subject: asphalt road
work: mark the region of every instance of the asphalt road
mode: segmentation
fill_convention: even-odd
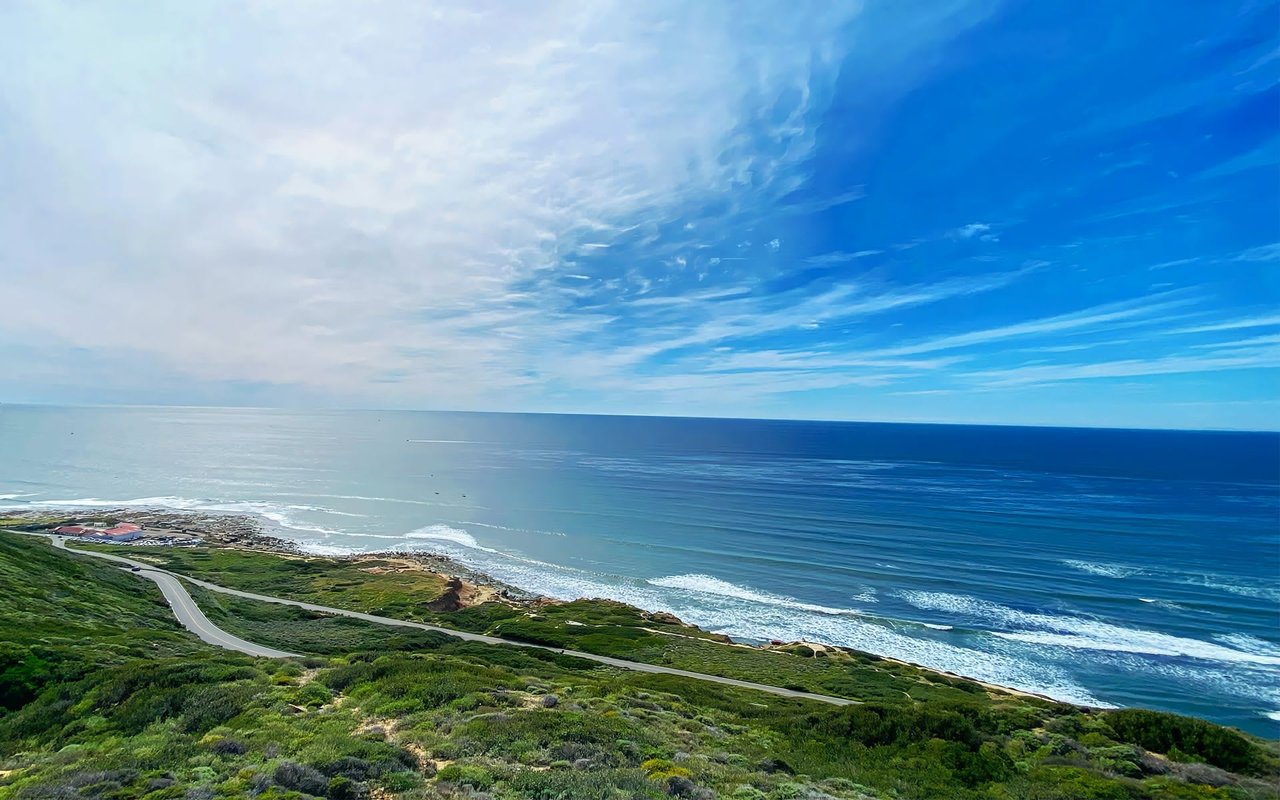
[[[278,658],[295,657],[299,655],[259,645],[234,636],[217,627],[204,615],[180,581],[174,575],[138,562],[112,555],[69,549],[61,537],[50,537],[55,547],[82,555],[97,557],[139,567],[137,574],[153,581],[157,584],[180,624],[209,644],[257,657]]]
[[[179,578],[212,591],[248,599],[296,607],[319,613],[350,617],[376,624],[432,631],[471,641],[551,651],[619,668],[648,673],[669,675],[759,691],[786,697],[811,700],[836,705],[853,705],[858,701],[656,665],[637,662],[573,650],[567,650],[446,628],[236,590],[167,571],[145,563],[111,554],[67,548],[65,538],[49,535],[54,546],[77,555],[99,558],[139,568],[138,575],[157,582],[180,623],[207,643],[255,656],[276,658],[293,657],[297,655],[255,644],[231,635],[213,625],[202,613],[181,583]]]

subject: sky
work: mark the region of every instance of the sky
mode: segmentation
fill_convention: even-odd
[[[15,2],[0,3],[0,401],[498,410],[1147,427],[1276,429],[1280,423],[1280,12],[1276,2],[867,1],[863,2],[282,2]]]

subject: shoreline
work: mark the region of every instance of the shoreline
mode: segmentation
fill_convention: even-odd
[[[199,545],[266,553],[284,557],[330,559],[340,561],[395,560],[446,579],[454,610],[488,602],[502,602],[535,608],[571,602],[536,593],[501,581],[442,554],[417,551],[388,550],[338,554],[309,552],[295,541],[265,533],[260,518],[242,513],[163,509],[112,508],[80,509],[71,515],[62,509],[18,510],[0,511],[0,516],[9,520],[24,519],[42,527],[79,521],[106,519],[116,522],[132,522],[152,531],[178,533],[199,538]],[[785,653],[798,646],[857,655],[866,655],[948,678],[969,681],[993,693],[1000,693],[1086,709],[1094,707],[990,682],[876,653],[824,642],[802,640],[760,645],[735,640],[723,634],[712,634],[723,638],[721,643],[766,652]],[[666,616],[672,622],[707,633],[712,633],[669,614],[636,607],[645,614]],[[148,549],[155,546],[122,541],[119,545]],[[621,602],[607,597],[594,598],[580,597],[585,599]]]

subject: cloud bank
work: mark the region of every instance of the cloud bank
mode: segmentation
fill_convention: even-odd
[[[1041,50],[1025,51],[999,3],[954,1],[909,12],[899,4],[645,3],[185,3],[146,8],[13,2],[0,9],[0,233],[4,310],[0,317],[0,389],[14,399],[256,403],[957,419],[938,398],[1172,375],[1243,374],[1222,409],[1266,392],[1277,359],[1264,279],[1277,246],[1261,221],[1227,231],[1222,197],[1280,208],[1250,177],[1275,162],[1266,140],[1238,136],[1195,164],[1168,164],[1144,125],[1207,102],[1258,103],[1276,83],[1273,66],[1242,47],[1237,63],[1186,87],[1122,86],[1090,117],[1069,118],[1074,89],[1094,84]],[[1198,241],[1147,238],[1154,229],[1193,219],[1219,235]],[[1232,41],[1251,21],[1224,14],[1196,34],[1206,41]],[[1132,42],[1101,54],[1098,70],[1144,46],[1136,28]],[[1185,134],[1238,128],[1228,109]],[[986,85],[987,115],[955,86]],[[1042,82],[1025,79],[1007,62],[1041,64]],[[1188,385],[1178,400],[1212,405],[1213,396]],[[1065,42],[1075,22],[1063,18],[1050,27]],[[1142,255],[1119,264],[1121,247]]]

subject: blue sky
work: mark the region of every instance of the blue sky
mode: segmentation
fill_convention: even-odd
[[[1162,427],[1276,429],[1280,408],[1280,10],[1275,3],[868,2],[854,3],[381,3],[3,4],[0,23],[0,401],[176,403],[474,409]]]

